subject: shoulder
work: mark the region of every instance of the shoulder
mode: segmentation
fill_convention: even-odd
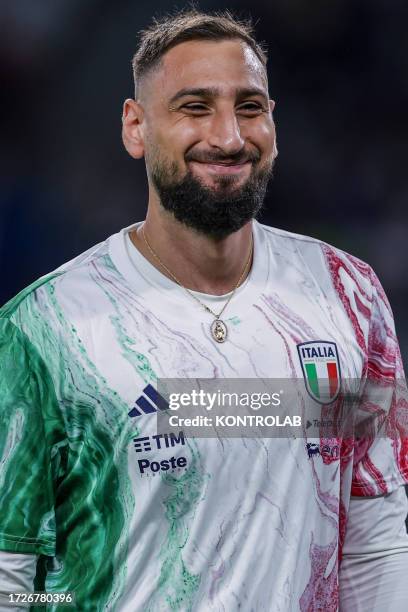
[[[59,301],[73,299],[77,296],[83,295],[91,289],[93,284],[93,272],[99,268],[114,268],[109,256],[109,242],[111,237],[94,246],[40,278],[25,288],[0,308],[0,318],[3,322],[8,321],[19,327],[24,327],[42,316],[46,318],[55,303],[56,295]]]
[[[340,248],[315,237],[299,234],[257,223],[259,228],[264,234],[271,247],[279,252],[288,251],[295,257],[301,259],[308,267],[312,274],[320,274],[326,272],[337,291],[344,284],[355,284],[361,293],[371,293],[373,288],[381,286],[371,266],[366,262]]]
[[[270,242],[274,242],[280,244],[285,244],[300,252],[312,249],[325,253],[329,253],[334,257],[336,257],[358,269],[363,273],[368,273],[371,269],[369,264],[340,248],[315,237],[295,233],[263,224],[257,222],[257,226],[264,232]]]

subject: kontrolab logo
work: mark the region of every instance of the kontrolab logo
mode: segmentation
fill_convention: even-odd
[[[162,451],[180,445],[185,446],[185,437],[183,431],[179,431],[178,436],[173,433],[166,434],[159,434],[135,438],[133,440],[136,453],[156,451]],[[141,475],[154,475],[159,472],[172,472],[179,471],[187,466],[187,458],[181,456],[175,457],[174,455],[166,459],[159,460],[152,460],[147,458],[139,459],[138,462],[139,471]]]

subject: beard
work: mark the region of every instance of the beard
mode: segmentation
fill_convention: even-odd
[[[189,169],[183,178],[178,178],[178,168],[176,163],[167,164],[163,161],[156,160],[151,166],[151,178],[164,209],[169,212],[180,222],[199,233],[215,239],[221,239],[235,232],[245,225],[248,221],[256,217],[262,208],[266,193],[268,182],[272,176],[273,164],[272,159],[264,167],[256,168],[260,157],[259,153],[252,153],[244,159],[252,162],[252,167],[250,175],[244,184],[236,187],[236,177],[229,175],[217,176],[215,188],[208,187]],[[221,157],[210,159],[208,154],[205,159],[201,159],[196,155],[186,156],[186,161],[206,161],[210,163],[222,163]],[[228,158],[229,163],[241,163],[243,159],[242,154]]]

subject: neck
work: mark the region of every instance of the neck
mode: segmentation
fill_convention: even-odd
[[[149,208],[143,227],[147,240],[152,249],[172,274],[176,277],[180,284],[189,289],[213,295],[222,295],[233,290],[241,276],[249,256],[251,245],[252,221],[248,223],[238,231],[222,239],[216,240],[203,235],[199,234],[175,220],[173,216],[165,211],[159,213],[153,209]],[[133,230],[130,235],[132,242],[149,262],[172,280],[175,280],[163,267],[150,251],[143,237],[142,225],[137,230]],[[244,281],[251,267],[249,264],[241,279],[240,284]]]

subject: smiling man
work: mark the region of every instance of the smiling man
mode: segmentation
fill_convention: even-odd
[[[366,263],[318,240],[267,227],[256,221],[277,154],[273,103],[269,96],[265,51],[253,38],[251,28],[228,14],[210,15],[193,10],[157,21],[143,33],[134,61],[135,98],[124,101],[123,142],[131,157],[145,160],[149,189],[146,219],[127,227],[21,292],[1,309],[0,550],[0,609],[18,609],[12,593],[46,590],[51,595],[74,593],[76,610],[133,612],[158,611],[332,611],[401,612],[407,605],[408,544],[404,522],[408,509],[403,485],[408,481],[406,388],[391,310],[377,277]],[[340,385],[350,379],[359,381],[362,413],[386,416],[388,424],[382,435],[354,438],[299,437],[295,438],[199,438],[156,432],[156,413],[169,407],[157,391],[158,379],[287,379],[307,390],[313,402],[321,405],[321,373],[329,382],[331,415],[338,409]],[[378,404],[377,388],[393,390]]]
[[[233,287],[248,261],[251,248],[251,221],[261,209],[276,152],[275,128],[272,116],[274,102],[269,100],[264,52],[241,27],[244,39],[234,38],[234,30],[221,39],[216,27],[228,27],[228,19],[208,24],[208,35],[183,42],[186,31],[177,39],[170,28],[157,29],[139,50],[133,61],[136,87],[136,100],[129,99],[124,103],[123,122],[123,139],[128,152],[135,158],[145,158],[150,190],[146,221],[130,232],[130,238],[137,248],[153,265],[157,265],[157,254],[166,252],[167,275],[180,276],[181,284],[191,289],[214,295],[226,294]],[[161,33],[160,47],[167,50],[147,63],[146,55],[153,52],[148,46]],[[195,24],[192,16],[190,30]]]

